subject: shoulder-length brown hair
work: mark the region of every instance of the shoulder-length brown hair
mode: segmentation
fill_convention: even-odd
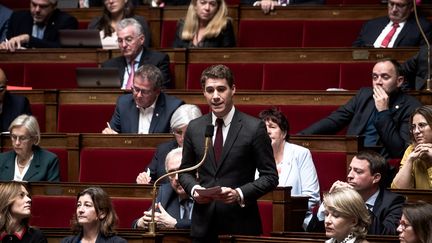
[[[8,233],[13,233],[10,232],[11,224],[14,220],[12,219],[14,218],[11,213],[11,208],[14,202],[20,195],[22,191],[22,186],[29,192],[26,182],[12,181],[8,182],[2,182],[0,185],[0,232],[4,231]],[[29,218],[21,220],[21,226],[28,226],[28,222]]]
[[[112,18],[111,13],[107,8],[105,4],[104,4],[102,17],[100,19],[97,24],[97,29],[105,31],[104,32],[104,38],[108,36],[111,36],[115,31],[115,29],[111,27],[110,23]],[[129,0],[125,2],[125,3],[123,11],[123,18],[128,18],[134,16],[134,7],[132,3],[133,2]]]

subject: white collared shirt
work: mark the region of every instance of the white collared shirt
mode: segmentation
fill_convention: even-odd
[[[12,180],[19,181],[23,181],[23,178],[24,176],[27,172],[31,164],[33,157],[33,155],[32,155],[29,160],[29,161],[24,168],[22,172],[23,173],[20,173],[18,165],[18,156],[15,156],[15,162],[14,179]]]
[[[138,134],[149,134],[149,130],[155,107],[156,103],[158,99],[158,95],[152,105],[146,108],[138,107],[137,107],[139,110],[139,117]],[[158,114],[155,115],[158,116]]]
[[[224,144],[230,127],[235,111],[234,105],[232,108],[225,117],[221,118],[224,120],[224,124],[222,128],[223,140],[223,144]],[[212,139],[214,144],[215,139],[216,135],[217,127],[216,120],[217,118],[213,112],[212,114],[212,123],[214,126],[214,134]]]
[[[374,43],[374,47],[376,48],[380,48],[381,46],[381,44],[384,39],[393,27],[393,21],[390,21],[385,27],[380,34]],[[404,26],[406,22],[407,21],[399,23],[399,27],[397,29],[388,45],[388,48],[392,48],[394,45],[396,39]]]
[[[121,89],[126,89],[126,87],[129,77],[130,74],[132,69],[130,68],[132,68],[129,61],[128,63],[128,60],[126,60],[127,64],[125,68],[125,72],[124,73],[122,85]],[[138,69],[140,60],[143,53],[143,50],[141,50],[141,51],[136,57],[134,60],[134,67],[133,67],[135,71]]]

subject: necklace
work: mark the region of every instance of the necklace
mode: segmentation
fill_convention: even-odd
[[[344,240],[339,243],[345,243],[354,238],[355,238],[353,234],[354,233],[350,233]]]

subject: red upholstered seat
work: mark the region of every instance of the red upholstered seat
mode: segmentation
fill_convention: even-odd
[[[87,29],[89,24],[89,21],[87,21],[79,20],[78,24],[78,28],[81,29]]]
[[[80,163],[79,182],[117,183],[134,183],[139,172],[142,172],[151,160],[156,149],[111,149],[107,148],[101,149],[85,148],[80,151]]]
[[[131,228],[133,221],[137,219],[143,215],[143,212],[149,209],[151,204],[151,199],[139,198],[130,198],[112,197],[112,202],[119,219],[118,226],[120,228]]]
[[[2,0],[1,3],[2,4],[9,8],[14,9],[28,9],[30,6],[30,0]]]
[[[173,43],[175,39],[176,31],[177,20],[164,20],[162,23],[161,38],[160,48],[169,48],[173,47]]]
[[[64,89],[77,88],[76,77],[76,71],[75,71],[77,67],[97,67],[97,63],[48,63],[50,64],[42,63],[27,63],[25,71],[25,77],[26,79],[24,85],[26,86],[30,86],[37,89]]]
[[[339,88],[339,64],[333,63],[284,63],[280,64],[263,64],[263,90],[325,90],[328,88]]]
[[[4,72],[5,73],[8,80],[8,85],[19,86],[24,86],[24,82],[25,78],[24,76],[25,64],[23,63],[2,63],[1,62],[0,67]]]
[[[346,153],[340,152],[323,152],[311,151],[314,163],[317,173],[321,192],[327,192],[335,181],[339,180],[346,181],[347,171]]]
[[[35,116],[38,122],[40,129],[41,132],[45,132],[46,130],[46,115],[45,110],[46,108],[44,104],[31,104],[31,107],[32,115]]]
[[[273,211],[272,202],[270,201],[258,201],[258,205],[261,219],[262,223],[263,235],[266,236],[270,236],[271,231],[272,233],[273,225]]]
[[[104,105],[100,104],[96,105],[72,104],[60,104],[58,110],[58,125],[57,130],[58,132],[79,133],[100,133],[106,126],[106,122],[110,121],[115,109],[115,105]]]
[[[235,84],[238,89],[243,90],[262,90],[262,64],[252,63],[221,63],[228,66],[232,71],[234,75]],[[187,72],[187,81],[186,85],[187,89],[202,89],[200,81],[200,78],[203,70],[214,64],[211,63],[193,63],[188,65]]]
[[[340,87],[349,90],[357,90],[363,87],[370,87],[372,83],[372,75],[371,77],[373,66],[376,64],[372,62],[365,62],[363,63],[347,63],[341,64],[341,70]]]
[[[68,182],[68,152],[66,149],[58,148],[45,148],[51,152],[56,154],[59,160],[60,174],[60,181],[63,182]]]
[[[269,21],[253,20],[239,20],[238,45],[240,47],[301,47],[303,35],[303,21],[274,20]]]
[[[68,228],[70,227],[70,221],[75,213],[76,211],[76,196],[56,196],[34,195],[32,198],[32,216],[30,221],[30,225],[40,227]]]
[[[318,21],[305,21],[304,26],[303,47],[352,47],[352,42],[356,39],[364,21],[362,20],[346,20],[326,21],[320,20]]]

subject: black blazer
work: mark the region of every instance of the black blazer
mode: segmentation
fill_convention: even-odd
[[[162,85],[167,88],[174,88],[172,82],[171,84],[170,69],[169,70],[170,61],[169,56],[165,53],[160,52],[151,50],[143,47],[143,53],[142,53],[139,65],[140,66],[144,64],[153,64],[161,70],[164,80]],[[102,63],[102,67],[113,67],[118,68],[119,72],[119,80],[123,81],[125,71],[127,66],[127,62],[123,55],[115,58],[110,59]]]
[[[166,174],[165,164],[165,160],[168,153],[179,146],[176,140],[175,139],[161,144],[157,147],[155,154],[152,159],[152,160],[148,166],[148,169],[150,169],[150,173],[151,181],[153,182],[163,175]],[[165,178],[160,181],[160,183],[165,183],[169,182],[167,178]]]
[[[156,201],[158,204],[160,202],[162,206],[166,211],[169,215],[177,220],[177,224],[175,226],[176,229],[189,229],[191,225],[191,220],[189,219],[181,219],[180,216],[180,206],[179,197],[178,195],[173,189],[169,183],[162,184],[159,188],[157,196]],[[137,223],[139,219],[139,218],[134,221],[132,226],[133,228],[137,228]]]
[[[119,133],[138,133],[139,110],[136,106],[136,104],[133,98],[132,94],[126,94],[120,96],[117,101],[115,111],[110,122],[110,125],[112,129]],[[149,133],[170,133],[170,123],[171,117],[174,112],[178,107],[184,103],[184,102],[180,100],[173,96],[166,95],[165,93],[161,92],[157,99],[155,107],[149,129]]]
[[[411,90],[420,90],[425,89],[428,72],[428,63],[427,59],[428,55],[427,46],[422,46],[417,54],[406,61],[406,62],[401,65],[405,73],[406,79],[404,84],[404,88]]]
[[[0,242],[5,243],[7,243],[12,242],[10,243],[18,242],[22,242],[41,243],[46,243],[48,242],[43,233],[41,230],[31,227],[27,226],[26,232],[24,234],[22,238],[23,239],[18,239],[16,235],[14,234],[9,235],[5,235],[4,238],[0,238]]]
[[[373,47],[374,43],[382,31],[389,22],[391,20],[386,16],[373,19],[366,22],[363,26],[357,38],[352,45],[354,47]],[[424,40],[419,30],[415,19],[412,14],[407,20],[403,28],[400,32],[396,40],[395,39],[394,47],[417,47],[421,45],[425,44]],[[420,22],[427,37],[430,39],[432,35],[432,26],[430,22],[424,17],[420,17]]]
[[[383,146],[381,154],[389,158],[401,158],[406,148],[410,142],[409,119],[412,112],[422,104],[415,98],[398,90],[390,95],[389,110],[377,113],[374,125],[375,125],[379,138],[377,142],[377,146]],[[372,88],[363,88],[358,91],[356,95],[345,104],[332,113],[327,117],[313,124],[299,133],[302,135],[315,135],[313,134],[326,135],[335,134],[348,125],[347,135],[363,135],[368,121],[375,108]]]
[[[192,189],[196,185],[200,185],[206,188],[217,186],[240,188],[243,194],[245,206],[241,208],[240,204],[224,204],[218,201],[213,201],[208,204],[201,204],[195,203],[192,216],[191,236],[196,237],[204,237],[216,234],[227,234],[258,235],[262,233],[261,221],[257,203],[257,199],[275,188],[278,184],[278,178],[270,140],[264,123],[260,120],[236,110],[234,114],[223,148],[220,160],[216,166],[215,157],[212,147],[204,163],[198,170],[198,182],[196,178],[196,171],[179,174],[179,180],[186,192],[190,194]],[[182,163],[180,169],[191,167],[199,162],[203,156],[206,125],[212,124],[212,115],[209,113],[189,123],[184,139]],[[259,178],[255,180],[255,170],[259,171]]]
[[[128,242],[124,239],[120,237],[115,235],[107,237],[103,236],[104,235],[99,234],[96,240],[96,243],[126,243]],[[82,237],[82,234],[78,234],[80,235],[69,236],[62,239],[61,243],[79,243]]]
[[[0,114],[0,123],[1,131],[4,132],[8,131],[10,125],[14,119],[20,115],[25,114],[31,115],[31,111],[30,104],[27,98],[23,96],[21,96],[10,94],[7,90],[4,96],[2,112]]]
[[[63,29],[78,29],[78,22],[76,18],[56,8],[48,20],[46,26],[43,39],[32,37],[33,19],[29,10],[23,11],[14,12],[11,17],[9,23],[7,34],[7,39],[23,34],[29,34],[30,38],[29,42],[23,46],[30,48],[58,48],[60,47],[58,30]]]
[[[31,182],[40,181],[51,181],[58,182],[60,179],[60,175],[59,162],[58,157],[54,154],[46,150],[42,149],[38,146],[34,145],[33,148],[33,159],[27,172],[24,176],[22,180]],[[15,171],[15,160],[16,154],[14,150],[3,153],[0,153],[0,180],[8,181],[13,180]]]
[[[397,233],[396,228],[397,230],[402,213],[402,208],[406,198],[401,195],[391,192],[387,190],[381,190],[376,200],[373,208],[372,219],[372,223],[368,229],[368,234],[381,235],[396,235]]]
[[[198,47],[212,48],[219,47],[235,47],[236,45],[235,37],[231,19],[227,19],[227,23],[224,29],[220,33],[217,37],[212,38],[208,39],[204,39],[200,42]],[[176,30],[176,34],[175,39],[173,45],[174,48],[185,48],[194,47],[191,41],[187,40],[183,40],[181,37],[182,31],[183,33],[184,20],[180,19],[177,24]]]

